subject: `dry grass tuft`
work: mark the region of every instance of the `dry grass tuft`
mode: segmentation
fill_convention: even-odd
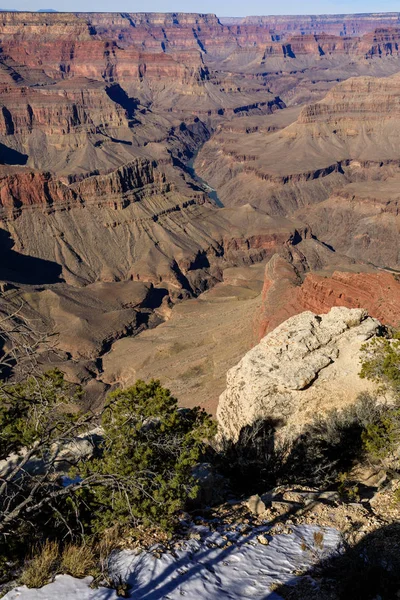
[[[83,545],[79,546],[74,544],[68,544],[63,550],[61,558],[61,572],[66,573],[77,578],[82,578],[91,574],[96,567],[97,563],[96,557],[93,548],[88,545]]]
[[[43,546],[34,550],[32,554],[32,558],[28,560],[21,576],[21,583],[25,585],[29,588],[39,588],[47,584],[53,577],[57,569],[59,558],[59,548],[58,543],[47,541]]]

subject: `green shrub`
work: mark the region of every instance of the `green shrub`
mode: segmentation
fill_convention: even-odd
[[[15,385],[0,385],[0,490],[0,555],[13,560],[26,550],[26,540],[30,545],[43,543],[48,532],[54,535],[65,533],[65,518],[60,519],[59,505],[67,506],[60,500],[71,492],[65,488],[60,477],[58,454],[59,450],[85,431],[90,419],[78,412],[75,406],[81,395],[80,390],[65,381],[62,373],[56,369],[42,375],[37,375]]]
[[[48,373],[30,378],[22,384],[0,387],[0,460],[4,460],[0,468],[0,565],[23,560],[27,547],[43,545],[43,562],[48,551],[45,540],[81,539],[82,533],[88,538],[113,526],[129,528],[150,524],[157,528],[172,529],[177,512],[184,507],[187,500],[197,495],[198,490],[191,471],[203,454],[206,440],[215,434],[215,426],[210,417],[201,409],[180,409],[175,398],[155,380],[147,384],[141,381],[127,390],[112,392],[100,416],[78,413],[75,402],[80,399],[80,390],[65,382],[62,372],[55,370]],[[82,566],[82,574],[89,568],[90,556],[83,546],[81,560],[66,550],[62,560],[69,562],[68,570],[78,573],[79,561]],[[83,454],[74,450],[79,435],[92,442],[92,450]],[[99,416],[104,430],[100,442],[87,432],[98,426]],[[35,562],[32,561],[24,577],[31,580]],[[64,478],[67,474],[70,481],[66,486]]]
[[[58,440],[63,433],[63,429],[67,430],[79,420],[80,414],[73,409],[83,393],[81,389],[66,382],[63,374],[59,369],[55,369],[38,376],[31,377],[22,383],[5,385],[0,386],[0,458],[5,459],[12,453],[18,453],[24,448],[28,448],[41,443],[44,437],[50,442]]]
[[[340,496],[344,501],[351,502],[360,502],[359,489],[357,484],[352,481],[348,473],[339,473],[338,478],[338,492]]]
[[[368,379],[378,384],[382,390],[389,389],[393,390],[397,393],[400,392],[400,333],[392,333],[393,338],[389,339],[386,337],[375,337],[362,346],[361,350],[362,352],[360,377]]]
[[[397,456],[400,445],[400,410],[387,408],[378,421],[368,425],[362,435],[363,444],[366,451],[371,458],[375,460],[393,459]]]
[[[377,384],[381,392],[391,391],[397,405],[400,391],[400,332],[386,332],[391,337],[376,337],[362,346],[362,353],[360,377],[369,379]],[[387,463],[397,458],[400,446],[400,409],[395,406],[383,408],[381,417],[376,421],[369,423],[362,435],[363,445],[366,453],[372,461],[379,461]]]
[[[93,479],[94,483],[83,488],[81,494],[85,504],[90,506],[92,524],[94,531],[101,531],[116,523],[135,526],[139,523],[157,524],[161,528],[170,529],[174,521],[174,515],[184,507],[186,500],[197,495],[198,489],[192,476],[192,469],[203,453],[205,441],[215,434],[215,427],[210,417],[201,409],[179,409],[175,398],[154,379],[149,384],[139,381],[131,388],[114,392],[110,395],[102,416],[103,438],[99,457],[78,466],[78,471],[83,480]]]

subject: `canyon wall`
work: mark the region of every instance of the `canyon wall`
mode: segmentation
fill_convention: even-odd
[[[169,318],[178,302],[206,295],[209,318],[223,337],[230,324],[220,318],[224,302],[232,315],[239,299],[244,302],[236,318],[248,326],[257,312],[256,330],[236,337],[233,350],[215,370],[220,387],[224,366],[233,364],[250,342],[288,317],[307,308],[321,313],[338,304],[366,307],[385,323],[395,324],[397,280],[373,267],[397,269],[399,264],[397,190],[399,77],[393,74],[400,71],[400,23],[398,14],[303,17],[271,17],[223,20],[214,15],[173,13],[53,13],[1,12],[0,23],[0,280],[5,282],[4,303],[13,311],[22,301],[29,315],[36,315],[46,331],[59,333],[59,347],[67,360],[70,380],[96,383],[100,397],[108,385],[129,380],[112,361],[113,344],[141,335]],[[258,296],[263,282],[254,276],[254,267],[267,262],[263,299]],[[211,376],[202,393],[215,408],[215,381]],[[182,373],[186,397],[192,398],[191,378]],[[196,361],[184,371],[199,373]],[[111,366],[106,377],[103,372],[104,359]],[[380,300],[381,293],[391,300],[386,307]],[[221,348],[210,348],[216,362]],[[156,377],[141,364],[140,372]],[[374,291],[369,298],[366,291],[370,285]]]
[[[350,308],[365,308],[371,316],[380,320],[384,325],[398,328],[400,324],[400,282],[397,274],[386,271],[377,271],[369,267],[357,265],[341,266],[341,270],[309,271],[300,278],[297,267],[277,254],[267,263],[260,310],[255,314],[255,326],[256,336],[260,339],[290,317],[307,310],[323,315],[336,306],[344,306]]]

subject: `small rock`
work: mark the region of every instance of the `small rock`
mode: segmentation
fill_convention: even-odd
[[[267,537],[265,535],[261,534],[262,535],[257,536],[257,539],[259,543],[266,546],[267,545],[269,545],[269,541]]]
[[[271,509],[278,513],[280,515],[294,511],[300,508],[301,504],[295,502],[283,501],[272,501],[271,504]]]
[[[333,502],[340,502],[340,495],[335,491],[325,491],[323,492],[311,492],[307,493],[305,499],[307,503],[322,501]]]
[[[270,506],[275,494],[274,493],[273,491],[269,491],[261,495],[261,499],[263,503],[267,506]]]
[[[377,473],[375,473],[369,477],[366,481],[367,485],[371,487],[374,487],[379,488],[387,479],[387,475],[386,471],[382,470],[381,470]]]
[[[247,502],[247,506],[252,513],[256,515],[260,515],[264,513],[266,510],[266,506],[259,495],[254,495],[249,498]]]

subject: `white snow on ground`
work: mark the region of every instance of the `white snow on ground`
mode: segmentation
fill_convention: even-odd
[[[92,589],[89,587],[93,577],[88,577],[84,579],[76,579],[67,575],[58,575],[54,582],[39,589],[27,589],[25,586],[16,588],[8,593],[4,598],[8,600],[97,600],[117,600],[119,597],[115,591],[105,588]]]
[[[131,584],[130,596],[136,600],[185,600],[277,600],[281,597],[270,588],[271,584],[288,582],[296,578],[296,574],[336,551],[340,545],[340,533],[333,529],[303,525],[292,528],[292,533],[268,536],[269,526],[256,527],[245,533],[242,525],[233,530],[221,525],[215,532],[204,526],[192,527],[192,539],[182,541],[181,547],[173,552],[166,552],[158,559],[150,552],[137,553],[130,551],[118,552],[112,561],[112,575]],[[5,600],[116,600],[118,596],[115,591],[104,588],[93,589],[89,588],[90,578],[78,580],[63,574],[52,583],[39,590],[29,590],[24,587],[15,588],[5,596]],[[323,532],[322,548],[314,541],[315,532]],[[266,546],[258,541],[259,535],[270,540]]]

